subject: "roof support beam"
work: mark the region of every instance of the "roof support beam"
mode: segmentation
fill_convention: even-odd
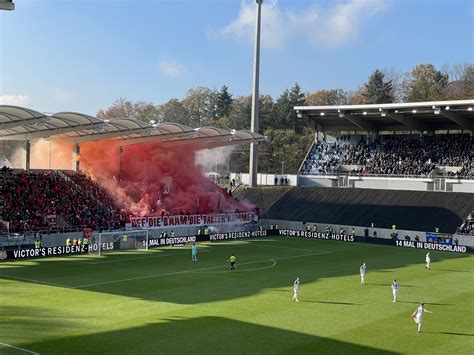
[[[104,124],[102,123],[92,123],[88,124],[68,127],[52,129],[47,129],[34,132],[33,133],[17,134],[2,136],[0,136],[0,140],[31,140],[41,138],[45,138],[52,137],[56,135],[74,132],[81,130],[85,130],[92,129]]]
[[[140,138],[135,138],[123,139],[119,140],[121,146],[131,145],[138,144],[154,142],[161,142],[179,138],[182,137],[192,137],[198,134],[196,132],[181,132],[177,133],[174,133],[158,135],[153,135]]]
[[[371,122],[368,122],[368,121],[352,115],[350,114],[342,113],[338,115],[340,116],[338,117],[344,118],[363,130],[368,132],[375,131],[376,131],[375,127],[374,126]]]
[[[413,118],[406,115],[404,115],[392,112],[387,112],[386,115],[396,121],[401,123],[406,126],[411,130],[424,131],[429,130],[427,126],[417,121]]]
[[[13,121],[8,122],[0,123],[0,130],[4,130],[22,126],[34,124],[39,120],[44,118],[47,116],[43,116],[41,117],[36,117],[25,119]]]
[[[59,142],[72,143],[81,143],[93,141],[103,140],[134,134],[139,134],[144,133],[144,128],[137,128],[137,129],[122,131],[117,131],[106,133],[100,133],[100,132],[83,135],[77,137],[63,138],[59,138],[55,140]]]
[[[465,129],[472,130],[473,126],[473,124],[467,119],[458,115],[456,113],[444,110],[441,110],[440,113],[442,116],[457,124],[457,125],[463,129]]]

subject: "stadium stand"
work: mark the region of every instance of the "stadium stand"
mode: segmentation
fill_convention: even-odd
[[[474,138],[467,134],[416,136],[383,135],[379,136],[372,142],[368,142],[365,136],[354,137],[344,136],[333,142],[320,141],[315,143],[302,166],[300,174],[305,175],[321,175],[338,173],[342,165],[352,166],[350,173],[354,174],[418,176],[426,176],[436,168],[455,167],[454,171],[448,172],[449,176],[473,179],[473,173],[472,150]]]
[[[471,211],[473,206],[473,195],[468,193],[456,193],[384,190],[352,188],[328,188],[294,187],[275,203],[262,217],[268,219],[294,221],[303,221],[319,223],[361,226],[370,226],[372,222],[377,228],[391,228],[393,224],[399,229],[425,231],[434,231],[438,227],[440,232],[449,233],[454,233]]]
[[[63,173],[50,171],[35,173],[29,173],[22,171],[16,172],[9,169],[3,169],[0,173],[0,219],[9,222],[10,232],[19,232],[44,230],[50,231],[58,228],[58,219],[62,220],[66,226],[72,227],[109,228],[120,227],[123,221],[123,217],[110,198],[104,191],[89,179],[80,174],[68,173],[67,178]],[[55,217],[48,220],[48,216]]]

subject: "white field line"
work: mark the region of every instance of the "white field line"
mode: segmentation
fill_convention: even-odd
[[[203,268],[164,273],[151,275],[136,277],[123,279],[107,281],[96,283],[82,285],[70,287],[70,288],[77,289],[87,288],[91,287],[111,284],[146,279],[179,274],[192,273],[198,271],[203,271],[216,269],[220,268],[227,267],[227,265],[221,265],[219,266],[209,267]],[[269,261],[284,260],[305,257],[317,255],[327,254],[327,252],[319,252],[317,253],[305,254],[301,255],[291,256],[279,258],[267,259],[255,261],[240,263],[237,265],[245,265],[265,262]]]
[[[30,282],[43,285],[60,287],[67,288],[74,288],[72,287],[67,285],[50,282],[32,279],[15,276],[0,274],[0,278],[1,277],[8,279],[15,279],[17,280]]]
[[[106,264],[119,262],[123,262],[133,260],[147,259],[151,258],[166,257],[179,255],[190,254],[190,252],[181,252],[179,253],[168,254],[162,255],[155,255],[139,257],[132,258],[128,258],[115,260],[101,261],[97,261],[93,262],[87,261],[78,260],[77,262],[93,265]],[[210,251],[207,250],[202,250],[197,252],[199,253],[205,253]]]
[[[0,345],[6,346],[7,347],[12,348],[26,352],[30,354],[36,355],[40,355],[40,353],[39,353],[22,348],[11,345],[5,343],[1,343],[0,341]]]

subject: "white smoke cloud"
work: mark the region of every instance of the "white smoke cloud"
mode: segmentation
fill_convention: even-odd
[[[261,46],[268,48],[283,48],[290,40],[301,38],[314,45],[340,46],[358,37],[364,23],[376,15],[385,11],[389,5],[389,0],[358,0],[332,1],[327,8],[313,5],[298,11],[294,11],[280,8],[276,1],[263,1],[262,11]],[[214,36],[233,39],[253,43],[255,27],[256,7],[254,1],[244,0],[241,4],[240,11],[236,19],[224,27],[212,32]]]
[[[211,149],[206,149],[200,150],[195,153],[195,164],[202,166],[204,173],[215,172],[221,174],[225,174],[229,171],[227,169],[230,157],[236,146],[224,146]]]
[[[30,97],[25,95],[0,95],[0,104],[5,105],[23,106],[27,106],[30,102]]]

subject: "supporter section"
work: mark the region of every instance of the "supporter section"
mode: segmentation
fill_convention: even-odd
[[[9,222],[10,232],[39,231],[50,231],[62,227],[88,227],[96,229],[105,228],[118,228],[124,225],[124,218],[110,196],[98,185],[83,175],[71,172],[49,171],[34,173],[22,171],[16,173],[10,169],[3,169],[0,173],[0,220]],[[54,220],[48,220],[48,216],[54,216]]]
[[[451,176],[462,178],[474,178],[472,156],[474,138],[469,134],[446,134],[425,136],[413,135],[406,136],[394,135],[381,135],[372,140],[365,136],[342,136],[332,142],[320,141],[315,143],[303,164],[300,173],[304,175],[314,175],[335,174],[341,171],[341,166],[349,166],[346,172],[363,174],[392,175],[403,175],[426,176],[435,169],[449,167],[454,168],[446,172]]]
[[[317,223],[362,226],[371,226],[371,222],[378,228],[391,228],[395,224],[397,229],[427,231],[434,231],[437,226],[441,232],[454,233],[471,211],[474,202],[472,194],[466,193],[457,193],[386,190],[351,188],[328,188],[294,187],[280,198],[262,217],[266,219],[313,222]]]

